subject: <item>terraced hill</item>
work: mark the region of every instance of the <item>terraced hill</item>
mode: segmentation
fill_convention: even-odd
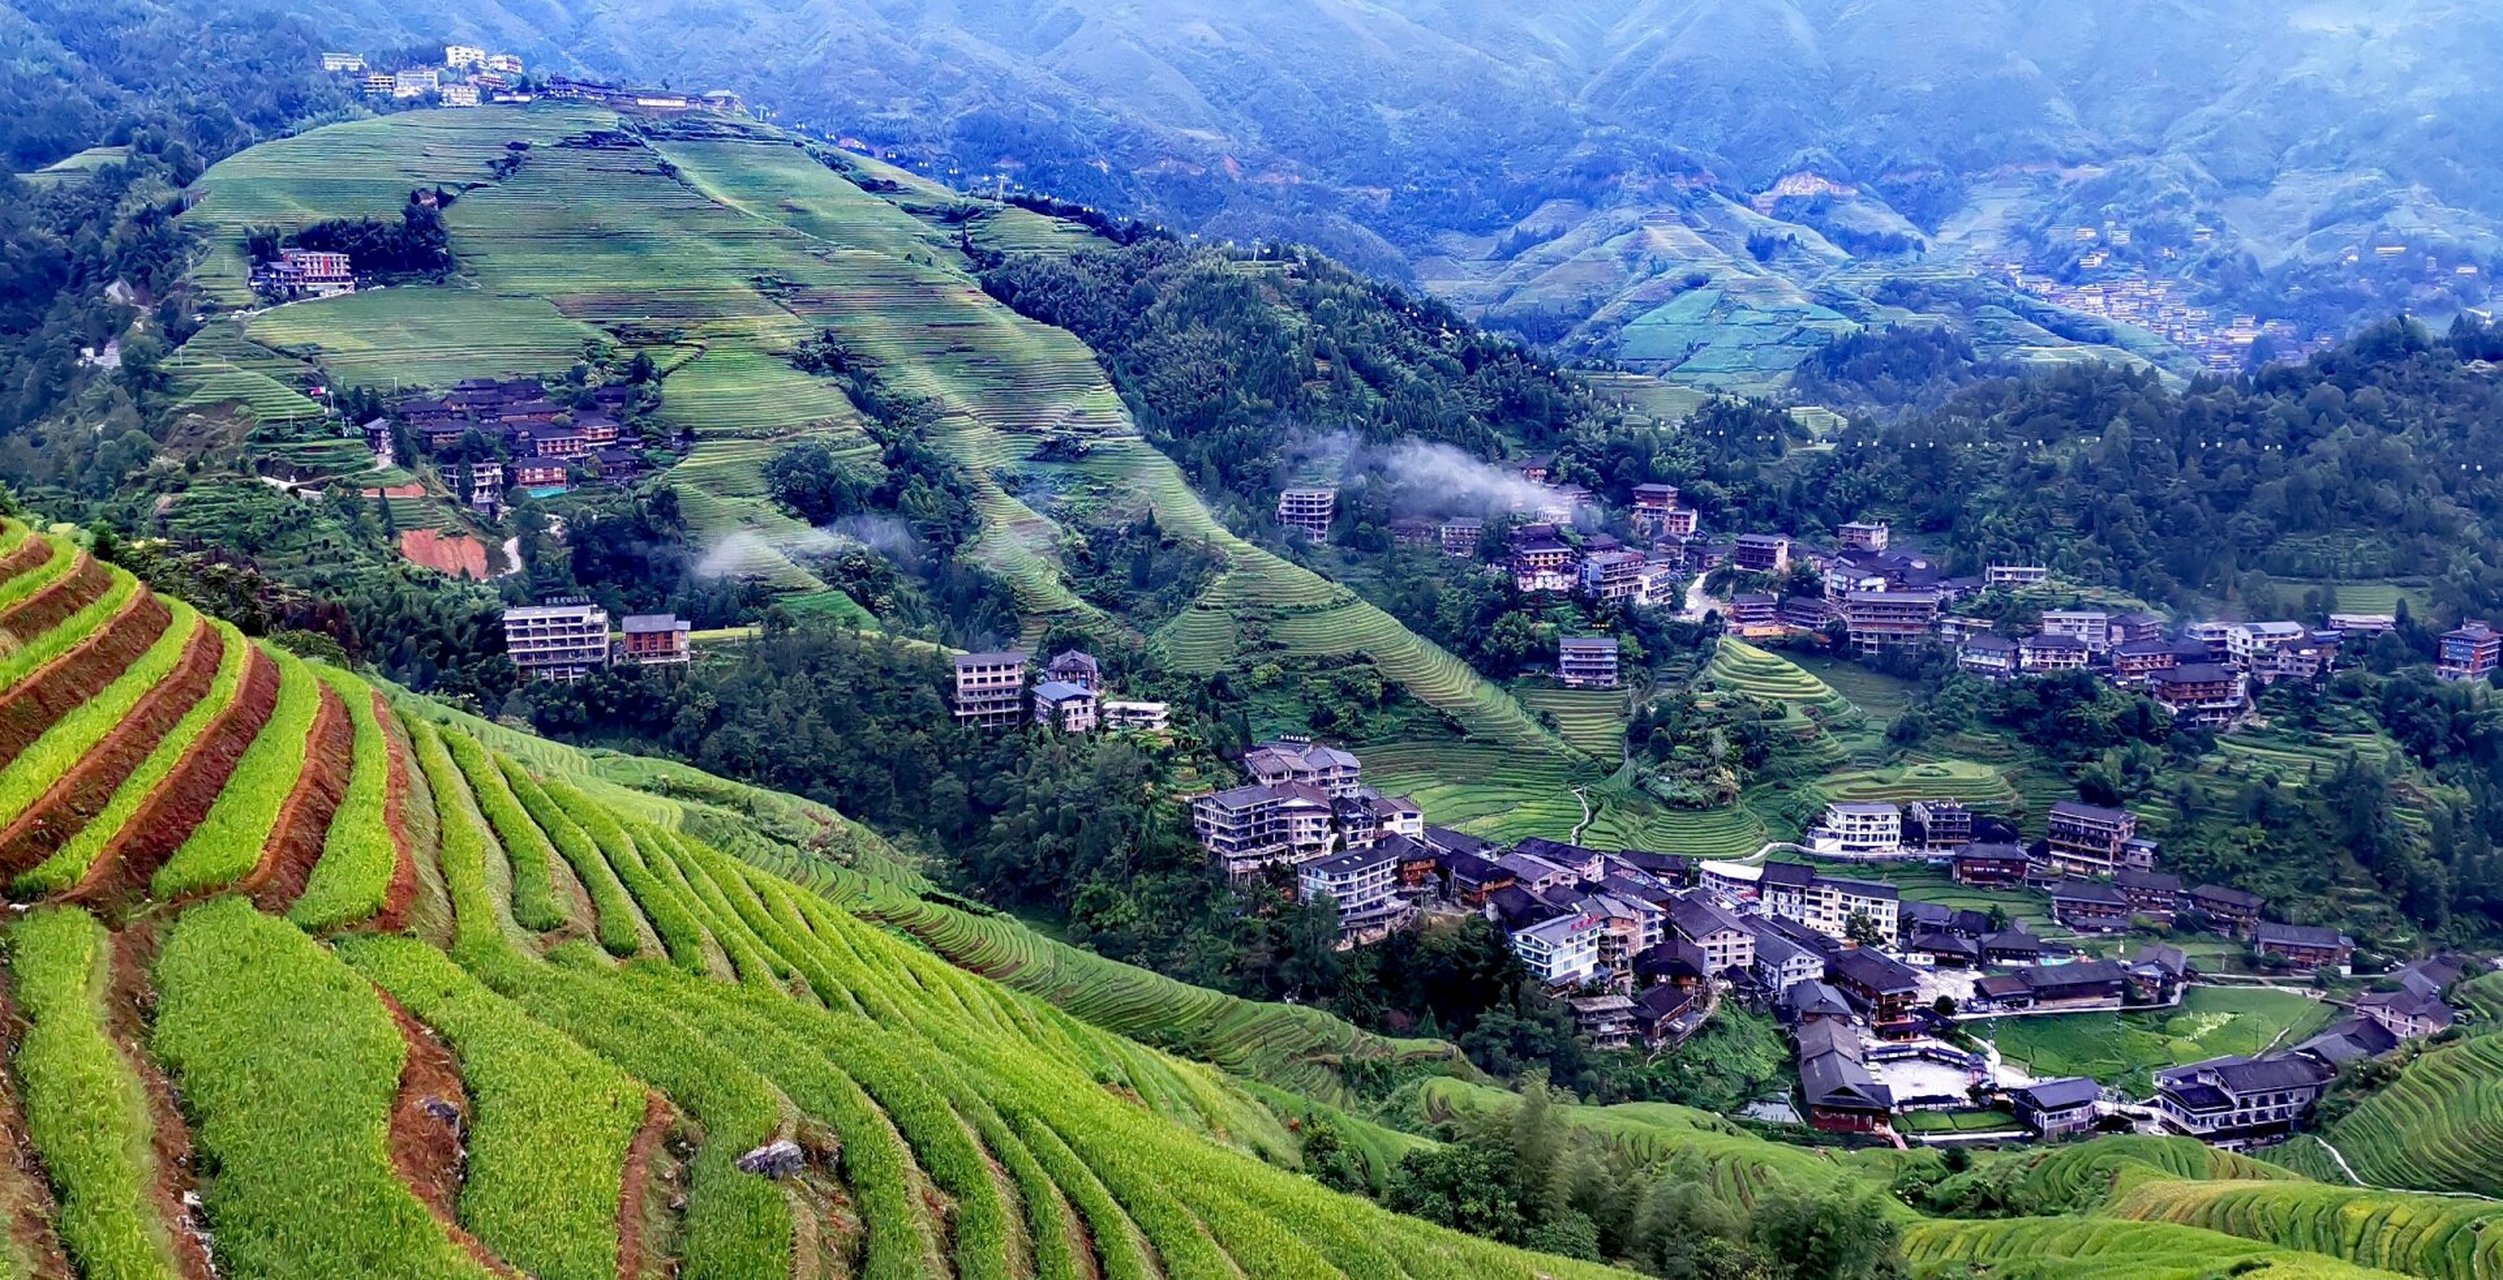
[[[1334,1059],[1455,1071],[1441,1045],[1375,1040],[1313,1012],[1227,1000],[1043,942],[1010,921],[939,905],[893,852],[831,811],[664,763],[552,745],[258,643],[12,521],[0,536],[0,873],[24,911],[5,933],[12,1070],[0,1077],[0,1275],[201,1277],[222,1276],[1298,1276],[1599,1276],[1599,1267],[1524,1254],[1394,1215],[1296,1176],[1295,1117],[1333,1114],[1379,1179],[1422,1140],[1295,1095],[1329,1087]],[[2097,1142],[2043,1180],[2046,1219],[1949,1223],[1899,1208],[1912,1254],[1926,1264],[2057,1255],[2063,1276],[2233,1273],[2285,1277],[2486,1275],[2503,1234],[2479,1235],[2491,1206],[2328,1186],[2175,1142],[2149,1153]],[[1885,1187],[1930,1157],[1788,1148],[1679,1107],[1566,1108],[1570,1124],[1655,1165],[1685,1170],[1742,1209],[1776,1187]],[[1517,1095],[1449,1074],[1414,1087],[1418,1118],[1511,1107]],[[1219,1061],[1223,1071],[1146,1046],[1142,1038]]]
[[[1601,1269],[1516,1253],[1392,1215],[1292,1176],[1294,1137],[1250,1088],[954,967],[696,832],[759,825],[604,781],[581,755],[551,747],[523,756],[338,670],[255,644],[56,540],[10,524],[0,536],[1,855],[13,898],[43,900],[7,933],[13,1001],[25,1023],[0,1109],[0,1134],[25,1157],[0,1169],[14,1223],[9,1275],[205,1276],[209,1240],[221,1275],[533,1276],[1599,1274]],[[786,1140],[787,1176],[742,1171],[739,1156]]]
[[[1053,623],[1129,631],[1078,596],[1058,556],[1064,530],[1008,473],[1064,466],[1120,490],[1176,535],[1205,541],[1228,566],[1204,596],[1156,636],[1180,668],[1211,672],[1259,651],[1369,659],[1389,678],[1489,743],[1575,753],[1508,694],[1350,591],[1239,539],[1210,513],[1170,461],[1144,442],[1089,350],[1068,334],[1022,318],[981,291],[958,244],[971,208],[980,242],[1065,251],[1083,233],[1025,212],[982,205],[857,156],[822,162],[784,133],[727,121],[665,126],[587,107],[539,106],[409,113],[327,127],[253,149],[218,165],[200,180],[190,218],[216,248],[196,274],[208,296],[246,304],[242,229],[395,212],[411,187],[436,183],[461,194],[442,214],[461,265],[456,281],[271,308],[213,348],[177,354],[187,399],[273,415],[292,411],[267,363],[300,356],[351,382],[441,385],[471,375],[561,372],[587,344],[646,351],[665,372],[663,418],[694,433],[695,452],[671,472],[692,524],[742,572],[851,621],[863,621],[791,555],[809,533],[766,501],[760,468],[779,446],[806,436],[859,456],[875,448],[838,384],[800,372],[787,358],[802,341],[831,329],[891,387],[935,403],[942,417],[932,439],[973,487],[983,527],[972,553],[1013,589],[1031,641]],[[1090,442],[1083,464],[1034,463],[1030,456],[1046,437]]]

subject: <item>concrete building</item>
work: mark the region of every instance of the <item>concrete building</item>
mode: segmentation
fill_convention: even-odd
[[[2089,653],[2099,654],[2111,648],[2111,615],[2103,611],[2085,610],[2047,611],[2041,615],[2040,627],[2043,634],[2069,636],[2082,641]]]
[[[2264,652],[2303,644],[2311,639],[2311,631],[2301,623],[2278,621],[2233,624],[2225,632],[2227,656],[2232,662],[2249,668]]]
[[[2048,568],[2043,566],[1999,565],[1993,564],[1986,567],[1985,583],[1990,586],[2026,586],[2046,584],[2050,576]]]
[[[1600,602],[1624,602],[1633,600],[1641,591],[1641,577],[1646,561],[1642,553],[1624,550],[1593,551],[1584,557],[1580,573],[1582,596]]]
[[[1002,727],[1016,724],[1027,718],[1026,687],[1031,655],[1024,651],[996,651],[963,654],[954,659],[954,690],[953,713],[957,720],[986,727]]]
[[[1986,680],[2008,680],[2020,673],[2020,649],[2018,643],[1987,631],[1967,635],[1959,645],[1957,659],[1959,669]]]
[[[1336,492],[1334,488],[1318,487],[1296,487],[1283,490],[1277,508],[1277,518],[1281,525],[1301,531],[1312,541],[1326,541],[1334,513]]]
[[[2443,679],[2457,681],[2484,679],[2503,662],[2503,634],[2484,621],[2464,623],[2461,627],[2445,633],[2439,639],[2437,674]]]
[[[1311,861],[1329,856],[1336,846],[1332,800],[1317,789],[1306,784],[1292,783],[1276,786],[1254,784],[1200,797],[1192,804],[1194,830],[1202,846],[1222,862],[1230,876],[1248,875],[1274,863]]]
[[[1867,654],[1886,649],[1920,645],[1928,639],[1936,623],[1943,597],[1938,592],[1921,590],[1852,591],[1843,598],[1842,615],[1854,649]]]
[[[441,104],[446,107],[476,107],[480,105],[480,93],[477,85],[466,83],[444,83],[438,89]]]
[[[1302,865],[1298,870],[1299,897],[1308,904],[1326,898],[1333,900],[1339,910],[1342,939],[1357,940],[1380,936],[1406,917],[1411,907],[1398,892],[1398,854],[1389,848],[1376,847],[1336,855]]]
[[[2229,1056],[2156,1072],[2157,1109],[2168,1127],[2229,1151],[2274,1144],[2295,1133],[2332,1078],[2327,1068],[2312,1059],[2292,1053],[2260,1058]]]
[[[2046,634],[2027,635],[2018,645],[2020,669],[2027,674],[2044,674],[2072,670],[2083,670],[2089,663],[2092,654],[2083,641],[2071,635]]]
[[[516,667],[532,678],[570,681],[607,664],[611,654],[608,614],[604,609],[586,602],[568,602],[506,609],[502,616],[507,652]]]
[[[1716,979],[1734,971],[1745,972],[1756,963],[1757,936],[1743,925],[1742,919],[1718,905],[1700,891],[1679,896],[1668,907],[1669,924],[1678,936],[1701,955],[1706,975]]]
[[[1904,824],[1904,839],[1906,846],[1931,851],[1949,851],[1962,848],[1972,843],[1974,836],[1974,816],[1970,809],[1959,803],[1948,801],[1915,801],[1908,806]]]
[[[1263,742],[1245,753],[1243,765],[1258,783],[1270,785],[1302,784],[1311,786],[1333,801],[1356,796],[1361,788],[1361,762],[1350,752],[1293,738]]]
[[[478,47],[454,44],[445,46],[443,66],[448,69],[482,68],[487,60],[487,50]]]
[[[2096,1081],[2082,1076],[2037,1081],[2010,1090],[2008,1096],[2016,1118],[2039,1138],[2049,1140],[2071,1136],[2089,1131],[2096,1118],[2102,1088]]]
[[[435,68],[401,70],[393,74],[392,96],[396,99],[407,99],[435,94],[439,91],[440,75]]]
[[[1833,802],[1825,808],[1818,831],[1809,833],[1812,844],[1821,845],[1817,838],[1820,833],[1831,836],[1835,851],[1847,856],[1888,855],[1900,853],[1902,849],[1902,813],[1894,803],[1857,803]]]
[[[1100,693],[1105,690],[1100,663],[1092,655],[1080,650],[1068,650],[1054,656],[1045,664],[1044,675],[1046,679],[1075,685],[1083,689]]]
[[[2057,870],[2078,876],[2108,876],[2121,866],[2129,865],[2129,844],[2137,836],[2135,815],[2123,809],[2091,805],[2078,801],[2055,802],[2048,815],[2046,839],[2050,861]]]
[[[1787,536],[1764,534],[1742,534],[1736,540],[1729,560],[1733,566],[1747,572],[1774,574],[1788,573],[1791,563],[1792,542]]]
[[[362,73],[366,67],[365,59],[359,54],[340,52],[324,52],[321,56],[322,71],[329,73]]]
[[[1850,940],[1850,925],[1855,917],[1866,919],[1887,946],[1897,943],[1900,933],[1900,891],[1887,883],[1818,876],[1807,887],[1802,923],[1817,932],[1838,939]]]
[[[1618,642],[1613,636],[1569,637],[1559,638],[1557,670],[1559,681],[1568,688],[1614,688],[1618,685],[1620,656]]]
[[[2244,678],[2239,671],[2214,663],[2200,663],[2151,671],[2145,679],[2150,697],[2167,708],[2178,722],[2219,727],[2230,723],[2240,714],[2244,703]]]
[[[1840,525],[1837,531],[1839,545],[1846,549],[1877,552],[1886,551],[1890,540],[1890,528],[1886,523],[1855,522]]]
[[[1599,948],[1602,922],[1592,915],[1566,914],[1514,932],[1509,943],[1530,973],[1550,988],[1573,987],[1592,981],[1599,973]]]
[[[1159,701],[1107,700],[1101,704],[1100,712],[1103,725],[1109,730],[1159,732],[1170,728],[1170,713],[1168,704]]]
[[[671,614],[629,615],[622,620],[620,650],[625,659],[639,665],[685,664],[691,660],[691,624]]]
[[[1478,554],[1484,530],[1484,521],[1477,517],[1458,517],[1445,521],[1439,528],[1440,544],[1445,554],[1459,558],[1473,558]]]
[[[1064,733],[1085,733],[1094,731],[1099,724],[1099,706],[1097,694],[1087,687],[1062,680],[1045,680],[1035,687],[1032,697],[1032,717],[1034,722]]]

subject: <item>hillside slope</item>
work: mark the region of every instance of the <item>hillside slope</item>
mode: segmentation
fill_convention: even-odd
[[[1178,666],[1209,671],[1232,662],[1253,629],[1291,653],[1364,656],[1415,696],[1497,745],[1565,749],[1508,695],[1348,590],[1236,537],[1208,511],[1171,461],[1146,444],[1087,349],[1067,334],[1024,319],[981,292],[958,246],[953,194],[865,162],[822,163],[785,134],[724,120],[630,121],[600,109],[541,106],[413,113],[325,128],[250,150],[211,169],[189,216],[215,247],[196,277],[213,297],[244,303],[243,229],[393,212],[413,185],[440,184],[461,194],[443,214],[461,269],[453,281],[263,310],[242,327],[244,357],[194,341],[175,360],[196,398],[252,406],[254,387],[284,388],[252,362],[304,358],[351,385],[447,385],[463,377],[562,372],[587,342],[647,353],[664,369],[662,421],[694,434],[694,451],[670,473],[688,517],[736,574],[759,576],[798,603],[857,618],[858,610],[795,559],[811,532],[764,497],[763,462],[792,440],[822,440],[841,457],[870,457],[877,446],[837,382],[801,372],[789,359],[801,343],[829,331],[876,367],[882,384],[937,406],[929,439],[972,488],[982,527],[971,553],[1013,590],[1030,641],[1055,623],[1100,630],[1130,629],[1079,596],[1062,562],[1052,494],[1093,485],[1151,512],[1168,533],[1207,544],[1226,567],[1198,602],[1160,635]],[[991,206],[979,235],[1029,245],[1068,233],[1034,214]],[[1047,440],[1086,442],[1078,462],[1036,457]]]
[[[694,804],[620,790],[555,748],[528,764],[456,726],[402,713],[358,677],[253,644],[56,541],[12,525],[0,628],[20,642],[0,671],[9,804],[0,848],[15,896],[51,899],[8,935],[14,995],[29,1020],[0,1124],[50,1184],[8,1187],[24,1254],[9,1274],[58,1275],[56,1247],[89,1274],[202,1275],[195,1229],[214,1236],[220,1275],[704,1275],[1601,1274],[1463,1238],[1295,1179],[1296,1141],[1269,1107],[1220,1073],[1158,1053],[947,965],[695,834]],[[738,1169],[743,1152],[794,1142],[780,1180]],[[196,1153],[205,1222],[183,1220],[184,1150]]]
[[[1074,1013],[952,966],[851,912],[845,901],[910,899],[912,873],[836,814],[668,765],[537,741],[248,640],[47,535],[0,523],[0,769],[0,863],[14,901],[39,903],[7,932],[9,998],[25,1022],[0,1099],[6,1274],[203,1276],[211,1237],[220,1275],[873,1276],[1600,1276],[1603,1268],[1516,1252],[1386,1212],[1293,1175],[1299,1146],[1270,1093],[1103,1029],[1104,1009]],[[2490,1206],[2325,1187],[2186,1144],[2089,1144],[2049,1156],[2027,1203],[2086,1216],[1952,1222],[1895,1210],[1920,1265],[2058,1255],[2064,1276],[2234,1274],[2324,1278],[2485,1275],[2500,1237],[2477,1236]],[[1679,1107],[1567,1108],[1570,1126],[1658,1171],[1683,1170],[1740,1210],[1781,1189],[1883,1188],[1922,1160],[1780,1147]],[[1422,1117],[1503,1110],[1516,1096],[1447,1078],[1416,1094]],[[1141,1035],[1190,1002],[1171,987],[1115,1001]],[[1359,1124],[1358,1144],[1389,1160],[1418,1142]],[[1051,993],[1073,1008],[1110,970]]]

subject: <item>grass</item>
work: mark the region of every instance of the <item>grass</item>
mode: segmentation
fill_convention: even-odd
[[[31,637],[18,637],[19,645],[0,657],[0,694],[12,689],[37,672],[96,635],[100,628],[118,624],[139,594],[136,579],[116,568],[104,592],[50,629]]]
[[[561,371],[583,357],[586,346],[602,347],[610,341],[601,331],[565,317],[543,299],[499,295],[451,286],[415,285],[372,290],[334,298],[291,303],[259,312],[243,330],[249,340],[283,351],[318,352],[320,363],[339,384],[389,391],[393,386],[446,388],[463,379]]]
[[[153,877],[152,895],[166,899],[231,885],[256,867],[303,767],[321,701],[322,684],[304,660],[282,650],[265,651],[278,662],[281,676],[276,708],[235,766],[234,772],[202,821]]]
[[[297,928],[239,898],[222,898],[184,913],[156,968],[162,1006],[151,1045],[175,1072],[196,1140],[214,1172],[205,1179],[205,1202],[223,1273],[241,1276],[483,1277],[488,1273],[454,1244],[398,1177],[385,1148],[388,1120],[406,1050],[390,1015],[367,983]]]
[[[151,1194],[156,1171],[152,1119],[144,1086],[109,1034],[104,1009],[109,981],[110,940],[92,916],[73,908],[42,908],[21,919],[7,936],[18,1001],[29,1023],[14,1058],[23,1093],[27,1132],[60,1199],[58,1229],[64,1245],[85,1275],[139,1280],[178,1275],[169,1225],[159,1217]]]
[[[1996,1020],[1971,1027],[1976,1036],[1996,1041],[2003,1055],[2040,1077],[2084,1075],[2143,1094],[2155,1069],[2231,1054],[2255,1055],[2273,1047],[2290,1046],[2325,1026],[2334,1010],[2301,994],[2265,988],[2189,987],[2179,1008],[2121,1014],[2077,1014]]]
[[[309,930],[320,931],[370,918],[383,910],[400,853],[386,822],[389,764],[387,740],[375,711],[372,689],[346,673],[326,666],[316,669],[319,676],[343,701],[352,725],[353,759],[345,793],[326,834],[323,850],[302,894],[289,910],[289,918]]]
[[[359,938],[342,945],[343,958],[445,1038],[456,1055],[476,1111],[468,1137],[470,1175],[462,1185],[461,1222],[505,1260],[543,1280],[613,1280],[619,1265],[614,1230],[627,1151],[643,1119],[646,1093],[641,1084],[559,1034],[532,1020],[431,947],[408,938]]]
[[[233,703],[254,649],[238,630],[223,621],[216,622],[223,644],[219,668],[207,693],[190,708],[115,792],[104,808],[50,857],[12,882],[13,892],[34,896],[68,888],[85,876],[97,857],[148,801],[157,786],[176,768],[212,722]]]
[[[2503,1139],[2503,1033],[2489,1032],[2430,1049],[2406,1065],[2397,1081],[2369,1097],[2322,1133],[2360,1178],[2379,1185],[2503,1197],[2503,1170],[2493,1157]]]

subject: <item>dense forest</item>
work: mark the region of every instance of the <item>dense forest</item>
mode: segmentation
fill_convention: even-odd
[[[1729,474],[1741,514],[1755,527],[1813,530],[1879,513],[1947,559],[1952,572],[1976,572],[1988,562],[2048,564],[2073,581],[2105,583],[2187,611],[2230,596],[2263,613],[2282,607],[2270,579],[2426,578],[2439,616],[2475,616],[2503,607],[2503,568],[2492,552],[2503,517],[2503,395],[2491,368],[2503,335],[2465,320],[2445,336],[2395,320],[2302,364],[2270,366],[2240,379],[2203,378],[2176,392],[2149,371],[2090,365],[2025,378],[1981,380],[1895,418],[1867,414],[1835,449]],[[1877,401],[1919,399],[1900,384],[1957,377],[1925,341],[1895,343],[1904,365],[1863,353],[1833,371]]]

